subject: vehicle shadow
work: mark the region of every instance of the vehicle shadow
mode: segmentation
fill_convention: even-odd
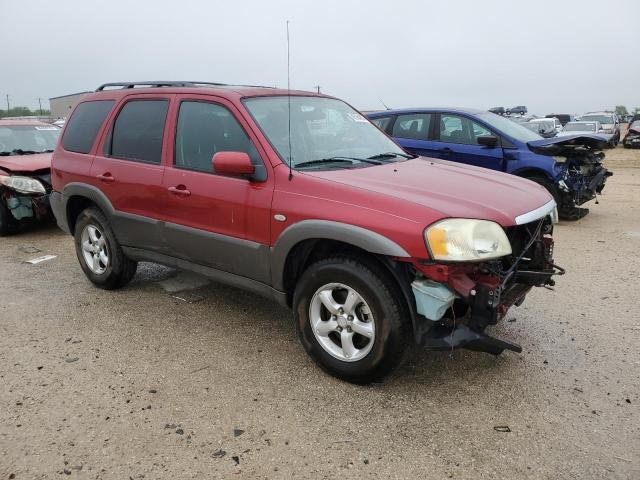
[[[134,281],[126,290],[137,291],[138,295],[150,295],[165,294],[173,299],[174,306],[166,318],[182,331],[189,331],[216,337],[217,341],[239,345],[238,352],[252,348],[259,348],[274,357],[273,365],[290,365],[292,369],[300,369],[324,382],[343,384],[325,373],[307,356],[298,340],[291,311],[267,299],[240,289],[217,283],[212,283],[204,287],[174,293],[162,291],[157,282],[176,276],[179,271],[151,264],[141,264],[142,268]],[[452,352],[428,351],[416,346],[410,346],[412,351],[406,363],[380,382],[368,386],[344,385],[356,389],[380,389],[397,392],[424,391],[425,386],[435,388],[460,388],[460,382],[482,382],[483,376],[491,377],[493,382],[506,371],[521,370],[521,357],[508,351],[497,357],[484,353],[461,350]],[[289,367],[282,375],[290,375]],[[495,334],[499,336],[504,332],[495,330]],[[255,331],[261,333],[256,338]],[[517,342],[519,338],[510,338]]]

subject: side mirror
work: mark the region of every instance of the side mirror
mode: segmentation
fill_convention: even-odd
[[[485,136],[481,136],[477,137],[477,143],[487,148],[495,148],[498,144],[499,140],[498,137],[491,135],[487,135]]]
[[[224,151],[215,153],[212,159],[213,170],[217,173],[226,175],[239,176],[251,175],[255,173],[255,167],[252,163],[248,154],[244,152]]]

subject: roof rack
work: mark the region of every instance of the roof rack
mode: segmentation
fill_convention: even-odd
[[[212,82],[190,81],[143,81],[139,82],[116,82],[106,83],[99,86],[95,92],[118,87],[122,89],[132,89],[138,87],[194,87],[215,86],[220,87],[237,86],[248,87],[271,88],[274,87],[269,87],[253,85],[235,85]]]

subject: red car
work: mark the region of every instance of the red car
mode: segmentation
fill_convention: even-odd
[[[629,125],[628,130],[624,138],[623,143],[624,148],[640,148],[640,120],[636,120]]]
[[[49,202],[50,184],[51,153],[55,147],[60,131],[58,127],[37,121],[17,120],[0,120],[0,236],[7,235],[15,232],[20,222],[33,218],[40,220],[50,216]]]
[[[78,259],[86,276],[101,289],[121,288],[133,278],[138,261],[150,261],[205,274],[216,280],[264,295],[292,308],[302,345],[323,369],[347,381],[365,383],[381,377],[402,361],[412,342],[435,350],[463,347],[499,354],[505,349],[521,352],[520,346],[488,336],[484,329],[500,320],[512,305],[519,305],[533,286],[553,285],[553,275],[561,271],[552,263],[554,202],[547,190],[527,180],[475,167],[409,155],[349,105],[330,96],[268,88],[180,82],[105,84],[75,107],[54,153],[52,207],[60,227],[74,236]]]

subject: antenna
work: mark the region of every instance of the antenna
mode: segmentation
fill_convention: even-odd
[[[292,173],[292,158],[291,135],[291,105],[290,82],[290,51],[289,28],[289,20],[286,21],[287,43],[287,87],[288,109],[288,136],[289,158],[289,174],[288,178],[290,182],[293,176]]]
[[[380,99],[379,98],[380,103],[384,106],[386,110],[392,110]]]

